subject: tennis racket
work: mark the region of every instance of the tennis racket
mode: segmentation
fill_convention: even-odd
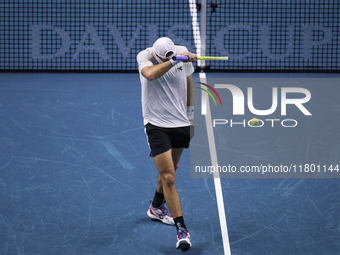
[[[228,60],[228,57],[222,57],[206,56],[201,56],[197,59],[200,60]],[[189,59],[188,56],[175,56],[171,58],[174,60],[184,60],[184,61]]]

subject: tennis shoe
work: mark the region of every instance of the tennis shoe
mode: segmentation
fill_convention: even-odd
[[[187,250],[191,247],[192,247],[190,236],[190,235],[186,228],[179,228],[178,231],[177,236],[177,240],[176,247],[177,249],[181,249],[183,251]]]
[[[165,224],[171,225],[175,225],[173,218],[169,210],[166,205],[166,203],[163,203],[160,207],[156,208],[153,207],[151,203],[149,208],[147,212],[147,214],[151,219],[160,221],[164,223]]]

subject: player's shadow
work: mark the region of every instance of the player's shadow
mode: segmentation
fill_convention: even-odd
[[[206,247],[210,246],[212,244],[202,243],[196,243],[198,244],[193,243],[193,247],[192,247],[188,250],[184,251],[180,251],[176,249],[173,247],[167,247],[162,250],[163,253],[161,254],[168,255],[176,255],[180,254],[187,255],[202,255],[207,254],[203,252],[206,251]],[[213,253],[216,254],[223,254],[223,246],[221,249],[221,253]]]

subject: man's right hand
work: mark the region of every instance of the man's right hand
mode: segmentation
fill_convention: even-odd
[[[183,56],[187,56],[190,58],[187,60],[182,62],[195,62],[199,59],[198,58],[197,54],[191,53],[192,52],[188,52],[180,55]]]

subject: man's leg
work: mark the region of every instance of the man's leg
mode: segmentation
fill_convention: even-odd
[[[176,249],[188,250],[191,246],[190,236],[188,232],[183,219],[181,206],[178,194],[176,188],[176,179],[175,172],[179,165],[179,161],[182,154],[183,148],[179,149],[171,149],[164,153],[158,155],[154,157],[155,163],[159,172],[159,176],[160,184],[163,190],[164,196],[167,203],[169,209],[173,217],[177,230],[177,238]]]
[[[175,171],[177,170],[179,166],[179,162],[183,151],[183,148],[173,148],[172,151],[172,159]],[[162,181],[160,173],[159,172],[157,186],[156,190],[158,194],[162,194],[164,198],[163,192],[163,188]],[[157,205],[160,206],[160,200]]]
[[[157,192],[162,193],[162,190],[169,209],[173,217],[174,218],[182,216],[182,211],[180,202],[176,188],[176,180],[175,171],[178,167],[178,163],[180,159],[183,149],[171,149],[167,151],[154,157],[155,164],[159,172],[157,190]]]

